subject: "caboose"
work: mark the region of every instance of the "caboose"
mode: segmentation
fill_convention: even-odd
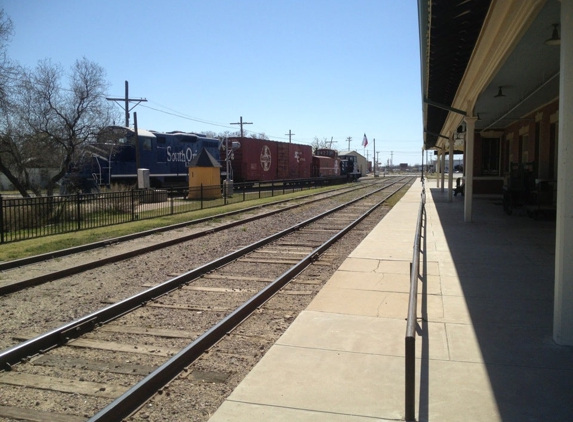
[[[312,177],[324,177],[341,176],[341,171],[340,160],[337,151],[333,149],[321,148],[316,150],[312,160]]]

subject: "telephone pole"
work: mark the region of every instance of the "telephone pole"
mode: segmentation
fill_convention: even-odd
[[[289,139],[289,143],[291,143],[291,139],[292,135],[296,135],[294,134],[292,134],[290,128],[289,130],[289,134],[288,132]],[[287,135],[286,133],[285,136]]]
[[[125,111],[125,126],[129,128],[129,112],[139,104],[139,103],[148,101],[145,99],[130,99],[129,96],[128,81],[125,81],[125,98],[107,98],[105,100],[114,101],[120,105]],[[129,102],[137,102],[132,108],[129,108]],[[124,107],[118,102],[120,101],[124,102]]]
[[[373,142],[373,150],[374,172],[375,178],[377,174],[376,151],[376,142],[374,137]]]
[[[243,122],[243,119],[241,115],[240,118],[240,122],[232,123],[229,124],[239,124],[240,126],[240,135],[242,139],[244,137],[243,130],[243,125],[248,124],[254,124],[251,122]]]

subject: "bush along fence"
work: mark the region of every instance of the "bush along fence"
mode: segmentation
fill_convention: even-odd
[[[138,189],[110,192],[27,198],[7,198],[0,195],[0,244],[106,226],[182,213],[267,197],[330,185],[346,183],[347,178],[334,178],[332,179],[309,179],[294,181],[279,181],[263,183],[205,186],[190,188],[147,189],[143,190]]]

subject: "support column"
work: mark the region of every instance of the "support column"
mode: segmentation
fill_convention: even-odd
[[[441,177],[441,192],[444,192],[445,184],[445,148],[441,150],[441,170],[442,168]]]
[[[442,150],[438,150],[438,152],[436,160],[436,181],[437,185],[436,185],[439,189],[440,185],[440,180],[441,166],[441,162],[440,151]]]
[[[449,164],[448,187],[448,202],[452,202],[453,200],[453,181],[454,153],[454,135],[453,133],[450,137],[449,142]]]
[[[478,118],[471,116],[465,116],[466,126],[466,132],[465,149],[464,153],[465,157],[465,165],[464,170],[465,174],[464,203],[464,222],[472,222],[473,177],[474,169],[473,171],[474,163],[474,140],[475,122]]]
[[[573,53],[573,0],[561,0],[561,7],[560,85],[559,100],[558,153],[557,196],[555,274],[553,339],[557,344],[573,346],[573,261],[570,256],[573,249],[573,122],[571,118],[573,114]]]

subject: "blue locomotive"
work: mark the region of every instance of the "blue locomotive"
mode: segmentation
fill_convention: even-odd
[[[62,184],[62,192],[68,192],[79,191],[88,192],[114,184],[135,184],[137,180],[137,168],[144,168],[149,169],[151,186],[157,188],[168,186],[183,186],[187,184],[188,176],[188,163],[204,148],[218,161],[220,156],[219,150],[220,140],[208,138],[201,134],[174,131],[166,133],[138,129],[137,136],[133,129],[119,126],[110,126],[105,128],[99,133],[95,142],[86,145],[79,160],[72,165]]]

